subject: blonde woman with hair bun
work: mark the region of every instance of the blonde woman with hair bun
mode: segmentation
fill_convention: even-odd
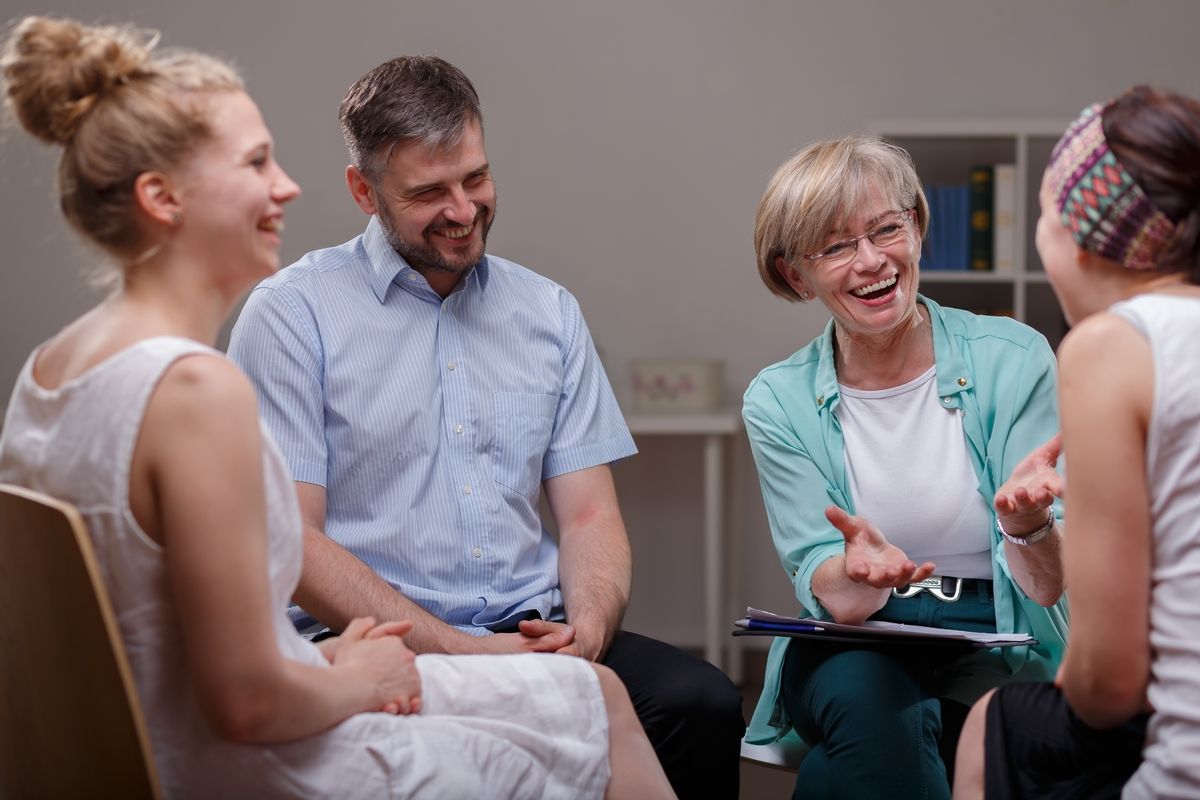
[[[78,507],[89,525],[145,711],[158,772],[169,797],[672,797],[623,687],[610,670],[569,656],[416,656],[403,644],[410,622],[355,618],[339,636],[316,645],[297,635],[285,612],[301,570],[301,523],[294,485],[269,435],[260,426],[253,389],[243,374],[213,347],[220,325],[242,293],[276,271],[285,208],[300,190],[274,159],[271,135],[234,69],[219,60],[194,52],[157,53],[157,37],[132,27],[92,27],[68,20],[28,17],[13,25],[0,60],[8,108],[32,136],[63,149],[58,171],[61,208],[69,224],[103,253],[115,279],[110,296],[36,349],[18,376],[0,440],[0,479],[64,499]]]

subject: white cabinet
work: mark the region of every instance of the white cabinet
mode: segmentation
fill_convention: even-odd
[[[872,132],[910,152],[923,185],[967,184],[969,169],[978,164],[1015,164],[1013,220],[1014,256],[1011,272],[969,271],[965,263],[962,270],[922,271],[921,292],[942,304],[987,313],[1008,314],[1040,330],[1056,348],[1067,328],[1034,247],[1034,232],[1039,213],[1038,196],[1042,174],[1053,146],[1067,126],[1067,121],[1045,120],[875,120],[868,126]]]

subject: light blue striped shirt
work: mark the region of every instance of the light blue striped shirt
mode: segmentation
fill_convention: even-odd
[[[611,462],[636,452],[575,298],[561,286],[514,263],[489,255],[444,300],[387,243],[374,217],[363,234],[340,246],[314,251],[259,285],[251,294],[233,331],[229,353],[256,385],[262,415],[296,480],[326,487],[326,533],[428,612],[468,633],[481,634],[529,609],[547,618],[562,618],[556,543],[540,522],[538,506],[541,480]]]

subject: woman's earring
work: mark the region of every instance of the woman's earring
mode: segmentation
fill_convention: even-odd
[[[806,302],[812,299],[811,293],[807,291],[802,292],[800,296],[801,300]]]

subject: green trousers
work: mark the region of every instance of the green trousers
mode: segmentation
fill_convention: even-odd
[[[797,732],[811,747],[799,770],[793,798],[914,799],[949,800],[954,750],[968,707],[945,697],[947,677],[961,672],[963,661],[978,662],[980,653],[964,644],[841,645],[810,639],[794,639],[789,646],[781,675],[783,705]],[[995,631],[995,616],[990,581],[969,581],[958,602],[946,603],[926,592],[904,599],[893,597],[872,619],[978,631]]]

